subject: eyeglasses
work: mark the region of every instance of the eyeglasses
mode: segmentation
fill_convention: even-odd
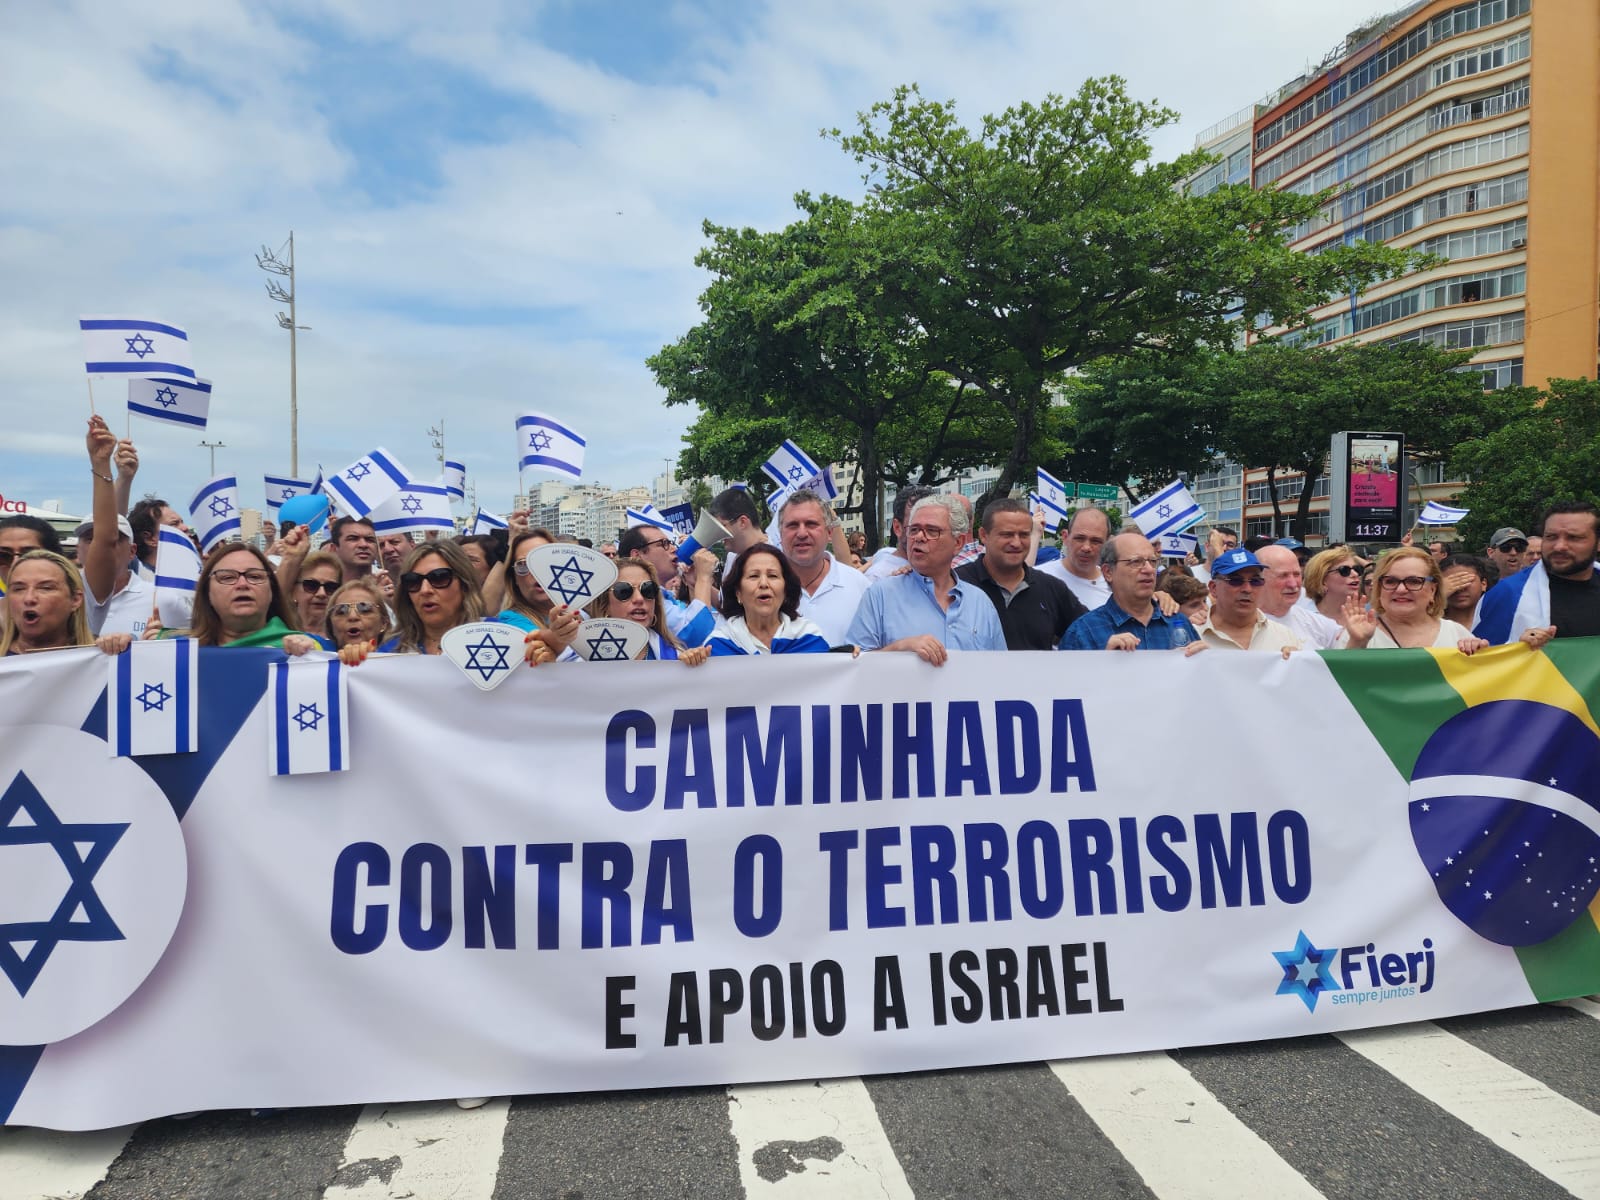
[[[342,603],[333,607],[332,615],[336,617],[346,617],[353,613],[363,616],[372,615],[378,611],[377,606],[368,602],[363,601],[351,603]]]
[[[310,579],[303,579],[299,581],[299,586],[306,596],[315,596],[320,591],[323,595],[331,596],[342,585],[342,581],[322,581]]]
[[[906,534],[909,539],[917,539],[936,540],[951,533],[949,528],[931,527],[920,525],[913,525],[906,528]]]
[[[1397,577],[1391,576],[1380,577],[1379,584],[1384,591],[1394,591],[1401,588],[1410,592],[1419,591],[1424,585],[1434,582],[1430,577],[1420,576]]]
[[[212,572],[211,581],[226,587],[234,585],[242,578],[249,584],[253,586],[258,586],[267,582],[270,574],[265,570],[258,568],[252,568],[241,571],[232,569],[219,569]]]
[[[401,575],[400,584],[407,595],[419,592],[424,582],[437,591],[450,587],[456,580],[455,574],[450,567],[439,567],[425,573],[407,572]]]
[[[1119,564],[1136,568],[1159,568],[1161,564],[1161,559],[1157,557],[1132,557],[1114,560]]]
[[[1513,540],[1501,543],[1496,549],[1503,553],[1520,553],[1525,552],[1528,548],[1528,543],[1524,541],[1517,541]]]
[[[635,585],[627,582],[617,582],[610,590],[612,596],[619,601],[626,601],[632,598],[635,592]],[[659,592],[659,587],[655,582],[647,580],[637,585],[638,594],[645,600],[655,600]]]
[[[640,546],[647,550],[652,550],[660,548],[671,548],[673,544],[671,540],[664,538],[654,540],[649,540],[641,541]],[[607,557],[616,557],[614,552]]]
[[[1363,569],[1359,564],[1349,563],[1332,568],[1332,572],[1346,578],[1352,575],[1362,575]]]
[[[16,549],[8,547],[0,548],[0,565],[9,566],[17,557],[35,550],[43,548],[38,546]]]
[[[1248,586],[1252,588],[1257,588],[1265,586],[1265,579],[1262,575],[1244,576],[1237,572],[1218,577],[1227,585],[1236,588]]]

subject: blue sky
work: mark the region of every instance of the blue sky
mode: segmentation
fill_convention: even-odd
[[[677,451],[691,413],[665,408],[643,359],[696,321],[702,220],[774,229],[792,218],[795,191],[859,194],[859,168],[818,134],[912,81],[968,119],[1112,72],[1184,116],[1155,146],[1162,159],[1188,149],[1196,132],[1289,79],[1340,39],[1344,26],[1316,28],[1296,0],[1128,0],[1113,7],[1074,0],[819,0],[797,3],[347,0],[180,0],[119,6],[98,1],[0,8],[0,178],[0,346],[12,371],[0,394],[0,495],[82,512],[88,495],[82,435],[88,404],[76,327],[79,314],[149,315],[189,329],[198,371],[215,382],[212,424],[203,435],[135,422],[142,463],[139,485],[182,505],[208,473],[201,437],[221,442],[218,469],[239,474],[245,503],[259,504],[262,474],[288,470],[287,346],[252,255],[295,230],[298,274],[301,469],[337,468],[382,443],[421,477],[435,470],[426,430],[443,417],[450,456],[463,458],[484,508],[504,512],[516,487],[513,420],[525,408],[546,410],[589,436],[588,478],[617,487],[648,482]],[[99,378],[94,398],[120,433],[126,384]]]

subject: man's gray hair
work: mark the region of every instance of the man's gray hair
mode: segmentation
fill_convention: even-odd
[[[915,519],[916,513],[925,508],[936,506],[945,510],[949,515],[951,531],[964,541],[970,533],[970,519],[965,508],[955,496],[947,493],[935,493],[916,502],[908,513],[907,520],[908,524]]]
[[[826,514],[826,504],[822,497],[814,491],[807,489],[799,489],[789,494],[780,506],[778,513],[778,518],[781,524],[784,513],[792,506],[796,504],[812,504],[822,508]]]

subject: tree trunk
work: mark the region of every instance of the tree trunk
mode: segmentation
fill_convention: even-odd
[[[1273,509],[1273,534],[1275,538],[1281,536],[1283,518],[1281,506],[1277,488],[1276,467],[1271,465],[1267,469],[1267,480],[1269,487],[1269,494]]]
[[[975,500],[973,519],[975,529],[981,520],[984,508],[995,499],[1007,496],[1018,479],[1036,428],[1038,411],[1032,404],[1020,405],[1008,405],[1016,418],[1012,446],[995,484]]]
[[[858,445],[859,470],[862,481],[862,518],[869,549],[877,549],[881,544],[881,498],[882,492],[881,467],[874,430],[865,427],[861,429]]]
[[[1304,473],[1304,481],[1296,512],[1294,536],[1304,543],[1307,538],[1310,511],[1316,479],[1325,468],[1325,463],[1320,461]]]

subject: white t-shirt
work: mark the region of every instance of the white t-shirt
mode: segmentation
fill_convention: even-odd
[[[85,603],[90,632],[97,637],[103,634],[128,633],[137,638],[144,632],[154,605],[155,586],[137,573],[131,573],[127,585],[103,602],[96,599],[85,580]]]
[[[1319,649],[1333,648],[1343,631],[1342,627],[1335,621],[1323,615],[1313,607],[1308,608],[1297,603],[1284,615],[1280,617],[1263,611],[1263,615],[1286,626],[1304,643]]]
[[[1461,639],[1472,636],[1470,631],[1458,623],[1448,619],[1440,619],[1438,634],[1429,646],[1437,648],[1454,648]],[[1367,649],[1398,648],[1398,644],[1380,625],[1369,640]]]
[[[895,548],[886,546],[875,552],[860,571],[864,578],[870,581],[891,576],[896,572],[909,565],[908,560],[896,552]]]
[[[830,646],[848,643],[847,633],[863,594],[872,584],[863,572],[837,562],[831,554],[826,554],[829,565],[827,574],[818,585],[814,594],[801,589],[798,612],[818,626]]]
[[[1064,559],[1058,559],[1037,568],[1041,572],[1052,576],[1067,584],[1081,604],[1089,611],[1102,607],[1111,596],[1110,586],[1102,574],[1091,580],[1075,575],[1067,567]]]

